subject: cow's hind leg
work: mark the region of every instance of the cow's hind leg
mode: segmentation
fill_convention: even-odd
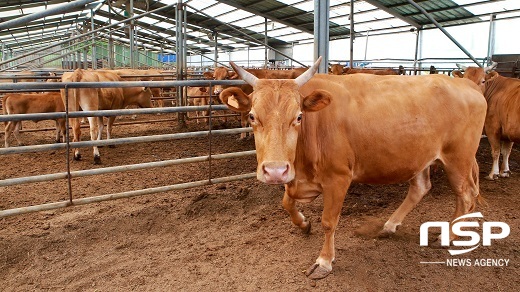
[[[410,184],[406,198],[398,208],[384,225],[383,229],[379,232],[379,237],[388,237],[396,232],[397,226],[399,226],[402,222],[406,216],[420,201],[424,196],[431,188],[430,173],[430,166],[428,166],[414,177],[410,180]]]
[[[514,142],[508,141],[502,141],[501,147],[502,161],[499,177],[509,177],[511,173],[509,167],[509,157],[512,149],[513,143]]]
[[[490,133],[492,134],[488,134],[488,140],[490,144],[491,148],[491,153],[493,161],[492,167],[491,171],[486,178],[488,180],[494,180],[498,178],[499,176],[499,162],[501,143],[499,135],[495,133]]]
[[[20,137],[20,133],[19,133],[22,127],[22,122],[20,121],[14,121],[14,127],[13,134],[19,146],[24,146],[24,144],[21,140]]]
[[[116,118],[116,116],[112,116],[108,118],[107,125],[107,140],[111,139],[111,135],[113,127],[114,122]],[[109,145],[109,148],[115,148],[115,145]],[[102,118],[101,121],[102,123]]]
[[[80,142],[81,140],[81,130],[80,119],[78,118],[71,118],[70,120],[72,129],[73,131],[73,142]],[[78,160],[77,161],[81,160],[81,156],[79,148],[74,148],[74,160]]]
[[[97,141],[99,137],[98,133],[98,124],[97,126],[98,121],[97,117],[88,117],[90,132],[91,141]],[[93,146],[94,165],[95,164],[100,164],[101,162],[99,150],[97,146]]]
[[[10,121],[6,123],[5,127],[4,136],[5,148],[6,148],[10,147],[9,141],[11,134],[13,126],[13,121]]]
[[[473,157],[473,161],[465,163],[457,159],[455,164],[451,165],[449,163],[445,164],[446,173],[451,186],[456,195],[456,208],[453,216],[450,221],[451,222],[455,219],[461,216],[472,212],[480,198],[479,185],[479,170],[476,158]],[[450,241],[457,237],[452,233],[450,227]]]

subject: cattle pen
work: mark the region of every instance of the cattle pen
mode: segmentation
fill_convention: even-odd
[[[0,217],[53,209],[69,206],[85,204],[135,196],[202,186],[212,184],[227,182],[255,177],[254,173],[215,178],[211,177],[211,160],[236,158],[255,154],[255,150],[233,153],[212,154],[211,139],[212,135],[224,135],[237,134],[251,131],[247,128],[212,130],[212,111],[228,109],[223,105],[211,105],[205,106],[188,107],[184,106],[162,108],[89,111],[75,112],[71,113],[67,110],[63,113],[50,113],[15,115],[0,116],[0,122],[19,120],[47,120],[59,118],[76,118],[92,116],[99,117],[145,114],[185,113],[191,111],[209,111],[209,129],[205,131],[178,133],[145,137],[133,137],[105,140],[78,142],[69,142],[69,127],[67,127],[66,139],[65,143],[7,148],[0,149],[0,155],[5,155],[66,149],[66,172],[26,177],[20,177],[0,180],[0,187],[62,179],[67,179],[68,200],[35,206],[29,206],[0,211]],[[208,137],[208,155],[157,162],[152,162],[133,165],[125,165],[114,167],[75,171],[70,171],[70,148],[76,148],[98,146],[119,145],[129,143],[154,142],[170,140],[194,138],[195,137]],[[160,167],[199,162],[209,162],[208,180],[189,182],[167,186],[132,191],[78,199],[73,198],[72,178]],[[175,81],[157,82],[151,81],[149,82],[124,82],[123,84],[115,82],[73,83],[31,83],[7,85],[0,84],[0,89],[21,90],[51,90],[73,88],[95,88],[134,87],[138,86],[155,87],[209,86],[211,89],[213,85],[243,84],[243,81]]]

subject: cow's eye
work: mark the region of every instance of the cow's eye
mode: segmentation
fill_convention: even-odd
[[[297,123],[301,123],[302,118],[303,114],[301,113],[300,113],[297,118],[297,120],[296,118]]]
[[[253,114],[251,113],[249,113],[249,118],[251,123],[253,123],[255,120],[255,118]]]

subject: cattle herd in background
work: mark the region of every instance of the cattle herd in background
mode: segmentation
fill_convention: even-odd
[[[488,137],[492,148],[493,166],[488,178],[508,177],[510,173],[508,159],[513,143],[520,139],[520,112],[510,110],[520,107],[519,79],[503,77],[493,71],[486,75],[491,68],[466,67],[456,64],[462,69],[451,72],[454,78],[469,78],[480,87],[488,103],[488,111],[484,132]],[[120,109],[133,105],[141,107],[152,107],[152,100],[156,106],[163,107],[165,98],[176,104],[171,94],[176,88],[118,88],[111,89],[85,89],[69,90],[69,98],[73,97],[78,99],[69,103],[69,111],[105,109]],[[73,72],[66,72],[59,76],[52,72],[46,74],[38,75],[31,71],[16,72],[16,79],[2,78],[0,82],[28,82],[41,81],[54,82],[63,81],[81,82],[86,80],[76,77],[80,75],[89,77],[91,81],[163,81],[169,79],[162,76],[163,72],[156,69],[138,70],[132,69],[102,70],[88,70],[78,69]],[[57,92],[33,93],[6,93],[2,100],[3,114],[18,114],[63,111],[63,89],[61,95]],[[187,87],[187,105],[203,106],[209,104],[210,95],[217,97],[227,86],[215,85],[211,93],[209,87]],[[348,75],[358,73],[365,73],[377,75],[406,75],[402,65],[397,69],[355,69],[332,63],[329,68],[329,75]],[[259,79],[294,79],[302,74],[307,68],[296,68],[291,70],[245,69]],[[231,80],[240,78],[233,70],[223,67],[218,67],[213,70],[205,72],[196,79]],[[19,146],[23,144],[20,137],[21,122],[5,122],[4,138],[6,147],[11,146],[10,139],[13,134]],[[89,118],[91,140],[100,140],[104,124],[102,118]],[[64,120],[59,118],[56,122],[56,141],[59,142],[64,134]],[[209,112],[190,113],[188,117],[199,123],[203,118],[206,123]],[[80,141],[79,123],[72,119],[73,141]],[[240,114],[241,125],[246,128],[249,119],[247,111]],[[107,124],[107,138],[111,138],[111,130],[115,117],[109,117]],[[249,94],[254,90],[250,84],[238,86],[245,94]],[[94,162],[100,163],[99,151],[94,147]],[[80,153],[76,148],[74,158],[80,160]],[[499,154],[503,154],[503,161],[499,168]],[[430,68],[430,73],[437,73],[436,68]],[[244,139],[247,134],[242,132],[239,138]],[[216,97],[213,102],[221,102]],[[164,92],[169,92],[166,97]]]

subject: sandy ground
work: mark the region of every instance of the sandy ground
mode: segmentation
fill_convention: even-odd
[[[10,217],[0,218],[0,291],[62,290],[73,291],[272,291],[464,291],[470,290],[493,291],[517,291],[520,286],[520,217],[517,212],[520,205],[520,152],[514,147],[511,159],[512,178],[489,181],[482,179],[492,166],[488,141],[483,139],[478,154],[482,193],[489,203],[476,209],[483,213],[486,221],[501,221],[510,225],[511,233],[506,239],[493,241],[491,246],[481,246],[470,253],[451,257],[446,250],[419,246],[419,227],[426,221],[447,221],[454,210],[455,199],[440,168],[432,174],[433,189],[409,215],[395,235],[387,240],[372,237],[405,197],[407,184],[385,186],[353,185],[345,202],[336,236],[336,260],[332,274],[320,281],[310,281],[301,273],[314,262],[323,244],[323,231],[320,224],[322,201],[320,197],[311,204],[299,205],[304,214],[311,217],[313,228],[310,235],[303,235],[291,222],[281,205],[282,187],[264,185],[253,179],[111,201]],[[208,177],[209,167],[207,162],[165,168],[80,178],[72,181],[74,198],[100,195],[204,179]],[[144,143],[101,148],[102,167],[207,155],[209,142],[207,137],[164,142]],[[0,179],[65,171],[65,151],[45,152],[2,156]],[[65,200],[67,196],[66,181],[58,181],[0,188],[0,210]],[[167,134],[178,131],[175,121],[115,126],[114,137]],[[210,173],[214,177],[253,172],[256,166],[255,157],[213,162]],[[254,149],[253,140],[237,141],[237,135],[211,138],[213,154]],[[27,145],[51,143],[53,132],[30,132],[22,134]],[[84,148],[82,161],[71,162],[73,170],[94,168],[91,151]],[[475,266],[475,259],[508,259],[508,265],[499,267]],[[448,266],[445,262],[454,258],[471,260],[472,266]],[[53,126],[52,122],[24,122],[25,129]],[[191,120],[186,131],[203,130],[204,126]],[[138,117],[142,119],[168,118],[162,115]],[[422,264],[436,261],[443,264]]]

